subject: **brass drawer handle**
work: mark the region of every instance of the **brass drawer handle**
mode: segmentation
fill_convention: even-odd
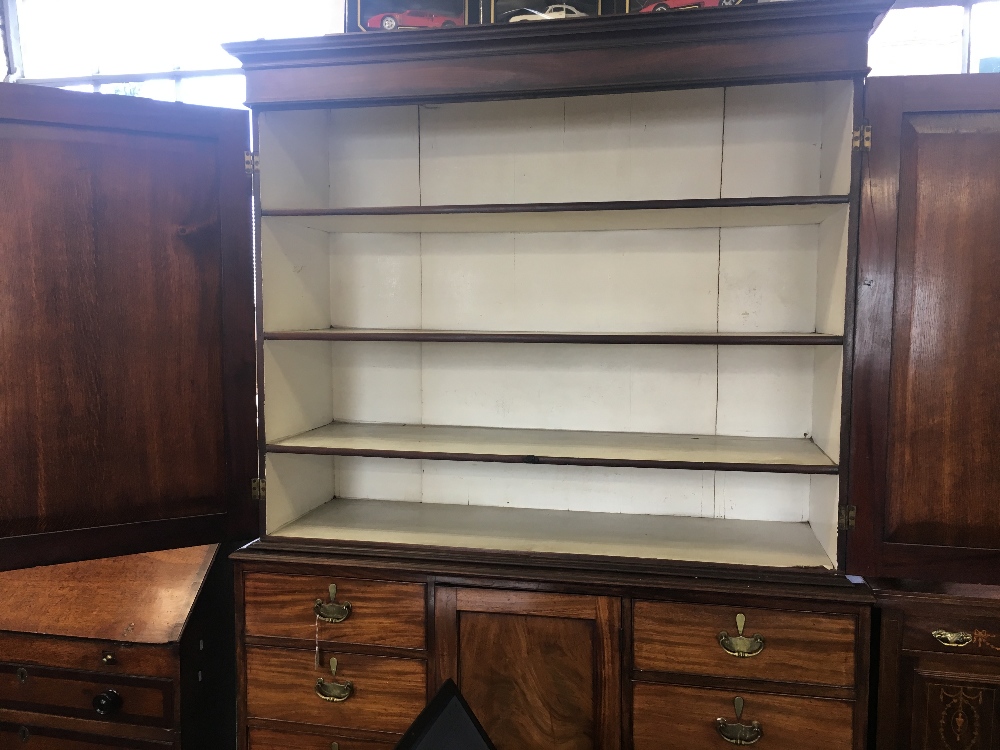
[[[732,744],[742,746],[754,744],[760,740],[763,734],[760,722],[754,721],[749,725],[739,723],[743,713],[744,701],[741,697],[736,697],[734,701],[737,722],[732,723],[723,718],[716,719],[715,725],[718,733],[724,740]]]
[[[315,686],[315,693],[322,699],[329,702],[341,702],[345,701],[351,697],[353,693],[353,683],[347,680],[343,683],[333,682],[326,682],[323,678],[319,678]],[[337,658],[330,657],[330,666],[331,674],[335,676],[337,668]]]
[[[755,634],[750,638],[743,636],[746,619],[745,615],[741,613],[736,616],[738,636],[732,638],[727,631],[719,632],[718,639],[721,646],[728,654],[740,658],[747,658],[755,656],[762,652],[765,646],[764,638],[759,634]]]
[[[329,623],[337,623],[342,622],[350,616],[352,608],[351,602],[347,601],[340,603],[335,602],[337,588],[336,584],[329,585],[330,601],[325,603],[320,599],[316,599],[314,606],[314,613],[319,620]]]
[[[932,636],[944,646],[958,648],[964,647],[973,642],[973,634],[965,632],[951,632],[940,629],[932,632]]]

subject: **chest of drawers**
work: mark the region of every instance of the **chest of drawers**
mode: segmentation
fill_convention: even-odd
[[[231,746],[232,628],[223,593],[228,586],[228,568],[217,546],[213,545],[0,573],[0,600],[6,604],[0,612],[0,748],[79,750],[103,748],[214,748]]]
[[[445,679],[454,678],[499,750],[554,747],[593,750],[727,747],[731,744],[757,744],[761,747],[852,750],[866,746],[871,594],[837,576],[779,585],[698,575],[634,574],[578,569],[517,565],[502,555],[476,563],[414,558],[405,553],[392,558],[269,551],[259,542],[235,555],[240,664],[240,747],[261,750],[284,746],[369,750],[392,747]]]

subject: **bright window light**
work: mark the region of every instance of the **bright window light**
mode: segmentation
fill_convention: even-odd
[[[970,66],[971,72],[1000,73],[1000,0],[989,0],[982,2],[978,2],[972,6],[971,19],[971,35]]]
[[[963,73],[963,62],[965,11],[959,5],[937,7],[892,9],[872,35],[869,45],[869,63],[875,76],[899,75]]]

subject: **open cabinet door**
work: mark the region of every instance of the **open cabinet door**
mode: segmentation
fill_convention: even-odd
[[[0,570],[207,543],[256,534],[258,513],[251,500],[251,482],[256,473],[255,372],[250,180],[243,163],[249,140],[247,113],[0,83]]]
[[[859,255],[850,477],[851,499],[857,507],[856,529],[850,533],[848,571],[856,574],[938,581],[1000,583],[1000,75],[873,78],[867,85],[866,114],[872,127],[872,145],[864,167]]]

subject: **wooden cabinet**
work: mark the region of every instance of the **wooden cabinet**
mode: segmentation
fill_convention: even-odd
[[[1000,589],[995,587],[949,584],[918,584],[899,581],[875,581],[881,617],[881,656],[877,730],[879,750],[994,750],[1000,747]]]
[[[171,748],[224,750],[233,746],[234,707],[227,698],[234,690],[232,612],[222,595],[231,584],[224,558],[216,562],[217,545],[213,545],[0,573],[0,710],[0,748]]]
[[[259,342],[264,538],[239,555],[245,742],[282,721],[362,742],[395,737],[425,663],[427,695],[452,677],[500,750],[715,746],[743,738],[733,699],[740,696],[748,722],[764,722],[764,746],[789,747],[805,732],[815,747],[862,748],[866,739],[869,597],[839,576],[850,519],[841,451],[853,348],[855,231],[859,214],[866,34],[886,2],[741,6],[726,12],[552,27],[538,37],[511,28],[459,29],[456,34],[261,42],[229,46],[246,70],[257,152]],[[337,677],[360,686],[343,704],[331,706],[303,691],[328,674],[326,658],[337,658]],[[393,683],[406,696],[376,693],[387,667],[413,670]],[[692,69],[692,51],[712,48],[709,74]],[[337,624],[313,618],[317,601],[345,615]]]

